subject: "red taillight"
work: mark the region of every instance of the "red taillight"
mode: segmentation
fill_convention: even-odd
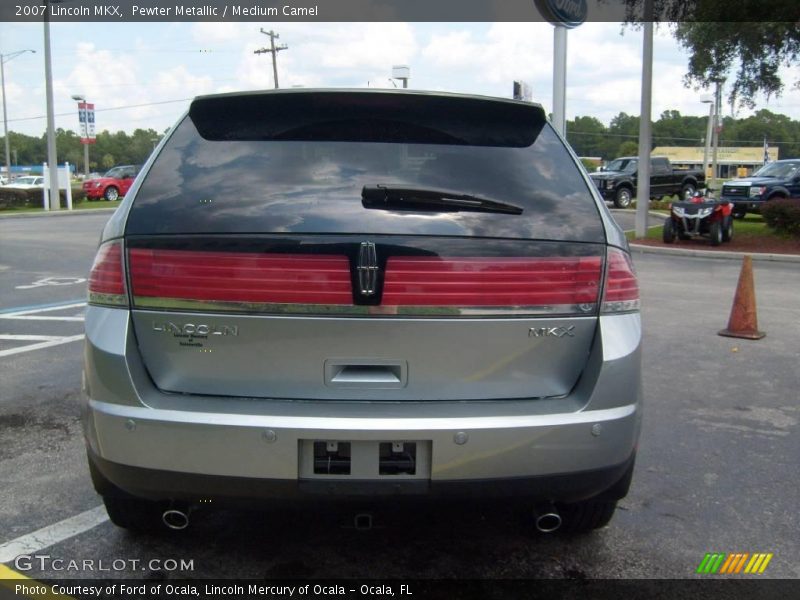
[[[143,306],[166,306],[165,300],[184,300],[204,302],[343,305],[352,304],[352,296],[349,261],[346,256],[330,255],[304,255],[140,249],[129,250],[132,293],[135,304]]]
[[[99,249],[89,275],[88,288],[89,296],[88,300],[90,304],[110,305],[114,306],[127,305],[124,271],[122,256],[122,244],[119,240],[102,245]]]
[[[601,271],[601,257],[533,258],[523,257],[501,258],[466,257],[390,257],[387,262],[382,304],[386,306],[510,307],[525,309],[543,309],[549,312],[590,312],[596,309]]]
[[[626,253],[618,249],[610,248],[608,252],[608,262],[606,283],[601,311],[605,313],[614,313],[636,311],[640,309],[640,297],[637,279],[630,256]]]

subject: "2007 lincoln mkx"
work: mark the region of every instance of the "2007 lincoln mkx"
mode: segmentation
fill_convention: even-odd
[[[396,504],[402,498],[484,499],[498,504],[525,505],[539,531],[595,529],[608,523],[631,481],[641,418],[639,290],[626,241],[574,154],[548,123],[540,105],[485,97],[403,91],[292,90],[197,97],[143,170],[104,231],[90,277],[85,349],[86,442],[93,481],[114,523],[125,528],[186,527],[192,507],[247,502],[266,507],[272,500],[322,502],[356,499]]]

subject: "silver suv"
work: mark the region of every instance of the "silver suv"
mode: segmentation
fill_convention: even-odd
[[[342,499],[465,498],[531,506],[539,530],[586,530],[606,525],[631,481],[641,416],[639,292],[626,241],[575,156],[548,123],[540,105],[485,97],[398,91],[284,90],[198,97],[142,171],[104,231],[89,282],[85,356],[86,438],[91,473],[114,524],[139,530],[163,521],[173,529],[187,526],[191,508],[245,501]]]

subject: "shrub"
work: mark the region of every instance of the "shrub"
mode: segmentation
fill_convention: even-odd
[[[0,210],[11,208],[43,208],[43,197],[41,189],[21,189],[5,186],[0,186]],[[82,188],[73,186],[72,193],[73,205],[77,204],[84,199],[84,194]],[[66,191],[61,189],[59,194],[62,208],[66,208]]]
[[[768,227],[779,233],[786,234],[800,238],[800,199],[793,199],[779,198],[770,200],[761,207],[761,213]]]

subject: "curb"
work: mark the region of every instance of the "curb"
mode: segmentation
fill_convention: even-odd
[[[115,212],[117,207],[109,207],[111,208],[88,209],[75,209],[71,211],[64,209],[57,211],[51,211],[32,213],[18,213],[4,214],[0,213],[0,220],[5,219],[31,218],[60,217],[76,216],[88,214],[109,214]]]
[[[741,260],[746,256],[751,256],[753,261],[775,262],[800,263],[800,255],[748,252],[718,251],[689,249],[667,248],[663,248],[633,243],[629,243],[632,254],[654,254],[678,256],[708,258],[726,260]]]

